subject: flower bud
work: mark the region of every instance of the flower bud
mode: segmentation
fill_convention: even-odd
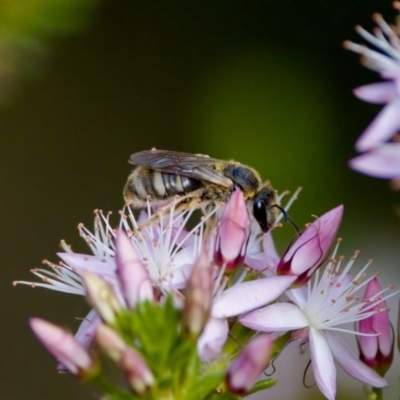
[[[343,206],[340,205],[325,214],[308,226],[298,239],[285,253],[278,264],[277,271],[277,275],[296,275],[299,277],[292,286],[301,286],[307,282],[315,271],[318,268],[323,264],[327,257],[331,246],[335,238],[342,219],[343,211]]]
[[[74,339],[73,335],[59,327],[39,318],[31,318],[29,321],[31,328],[40,341],[53,356],[72,374],[78,376],[83,376],[93,374],[96,370],[95,364],[85,347],[84,347]]]
[[[123,352],[127,347],[127,345],[124,341],[118,334],[115,330],[104,324],[100,324],[97,328],[95,333],[95,337],[96,341],[99,346],[114,362],[119,363]]]
[[[104,321],[109,324],[113,324],[115,321],[115,314],[120,311],[121,307],[114,295],[109,285],[103,280],[96,275],[92,273],[88,272],[84,272],[83,277],[88,300],[92,306],[96,309]]]
[[[391,328],[386,301],[383,300],[374,305],[372,310],[376,310],[376,313],[369,317],[358,322],[358,331],[362,334],[373,335],[367,336],[357,335],[357,340],[360,352],[360,359],[367,365],[383,376],[391,366],[393,359],[394,338],[392,336]],[[362,302],[367,303],[365,307],[371,302],[378,300],[382,292],[377,278],[375,276],[368,284]]]
[[[118,230],[116,236],[116,253],[117,273],[122,289],[123,294],[129,307],[134,310],[137,301],[153,300],[153,289],[148,272],[139,255],[132,245],[132,244],[125,232]]]
[[[147,364],[143,358],[137,351],[132,348],[128,346],[123,352],[121,356],[120,364],[125,376],[131,387],[137,394],[142,395],[153,385],[155,381],[154,377]]]
[[[247,244],[250,222],[247,207],[241,190],[235,190],[226,205],[219,223],[219,227],[216,240],[214,259],[217,265],[226,265],[226,269],[232,269],[241,264],[244,260]]]
[[[204,250],[192,269],[191,275],[186,288],[186,297],[185,306],[183,312],[183,323],[189,336],[196,338],[200,335],[210,315],[212,292],[212,276],[213,266],[210,262],[207,254]]]
[[[258,377],[268,365],[270,360],[273,344],[273,336],[270,334],[263,333],[259,334],[249,342],[234,360],[230,364],[226,378],[228,388],[232,393],[243,395],[249,392],[256,382]]]

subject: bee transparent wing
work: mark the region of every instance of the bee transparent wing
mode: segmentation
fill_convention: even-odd
[[[215,164],[220,163],[220,160],[214,159],[204,155],[198,155],[186,153],[163,150],[149,150],[135,153],[130,156],[129,163],[166,173],[172,173],[206,181],[224,187],[230,188],[233,184],[232,180],[228,178],[214,168]]]

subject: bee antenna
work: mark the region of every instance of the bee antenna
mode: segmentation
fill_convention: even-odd
[[[299,235],[301,235],[302,232],[300,230],[293,220],[290,218],[286,210],[282,207],[278,205],[274,205],[273,207],[275,207],[279,209],[282,213],[286,222],[289,222],[294,228]]]

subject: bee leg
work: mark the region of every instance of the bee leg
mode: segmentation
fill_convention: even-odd
[[[184,196],[177,196],[164,206],[159,208],[156,212],[149,217],[144,223],[139,226],[139,231],[155,223],[158,223],[160,219],[165,217],[171,213],[171,209],[174,208],[174,213],[181,212],[193,209],[198,209],[203,205],[200,199],[201,194],[203,193],[203,189],[199,189],[201,190],[194,191]]]
[[[218,213],[216,212],[212,213],[212,212],[215,208],[215,203],[213,202],[208,202],[208,203],[205,210],[205,216],[206,216],[211,213],[213,214],[207,218],[206,225],[203,237],[205,242],[210,236],[210,235],[215,234],[215,228],[217,227],[218,223]]]

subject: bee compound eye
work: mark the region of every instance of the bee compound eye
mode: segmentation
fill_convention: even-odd
[[[268,223],[267,218],[266,205],[265,200],[261,199],[257,199],[253,204],[253,213],[254,217],[257,221],[264,232],[268,229],[267,228]]]

